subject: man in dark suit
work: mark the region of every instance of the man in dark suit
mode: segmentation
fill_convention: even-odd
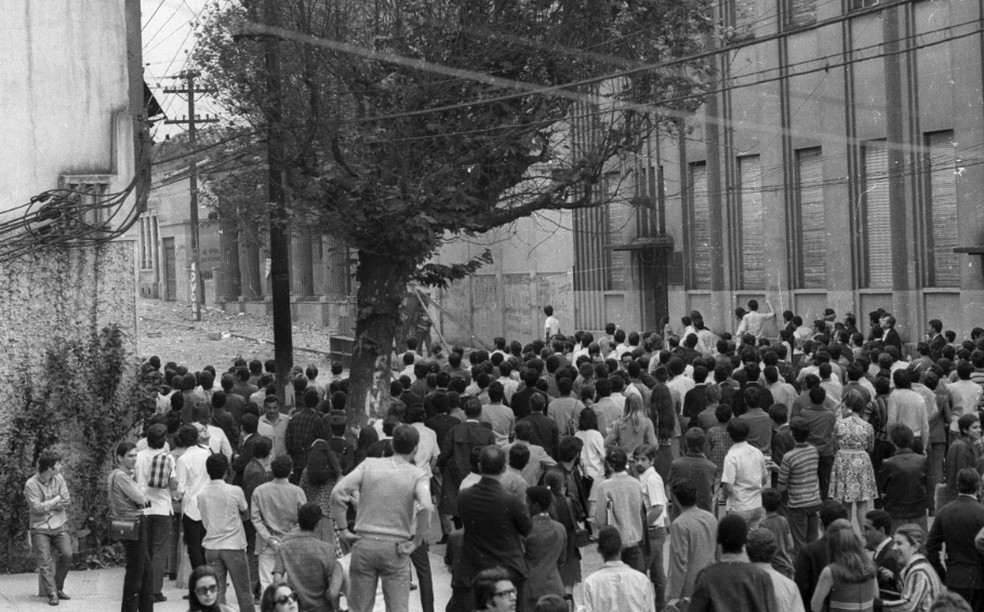
[[[837,519],[848,519],[848,511],[841,502],[831,499],[822,502],[819,513],[823,534],[821,538],[802,547],[795,561],[794,574],[794,580],[802,597],[806,609],[811,609],[811,601],[821,573],[828,564],[828,542],[825,536],[826,528]]]
[[[863,521],[862,529],[866,548],[873,552],[873,560],[878,571],[878,584],[882,599],[898,599],[902,584],[900,579],[900,575],[903,565],[895,548],[892,537],[893,529],[893,521],[890,515],[883,510],[872,510],[867,513]]]
[[[494,442],[481,451],[479,462],[482,478],[478,483],[462,491],[458,500],[458,507],[464,530],[461,555],[456,560],[455,570],[469,583],[475,574],[485,569],[502,566],[509,572],[510,578],[518,593],[522,594],[528,571],[521,539],[532,531],[532,523],[525,506],[525,501],[504,491],[498,477],[505,471],[506,455]],[[523,600],[521,596],[517,601],[517,611],[523,611]]]
[[[540,393],[536,393],[529,398],[530,414],[521,420],[528,422],[532,425],[532,429],[529,442],[544,448],[551,458],[556,460],[559,440],[559,428],[554,420],[545,415],[546,401],[544,395]]]
[[[984,526],[984,507],[977,500],[976,496],[980,486],[980,476],[974,468],[963,468],[957,474],[958,497],[938,510],[925,545],[927,558],[939,575],[948,589],[962,596],[975,612],[984,612],[984,556],[975,548],[974,538]],[[941,561],[941,548],[945,542],[946,547],[945,570]]]
[[[930,338],[929,342],[930,358],[935,362],[942,356],[942,352],[947,343],[945,338],[942,332],[943,328],[942,322],[938,319],[933,319],[928,322],[927,334]]]
[[[882,492],[882,506],[889,515],[895,524],[914,523],[927,530],[927,517],[928,499],[926,483],[927,479],[927,456],[914,453],[912,447],[914,437],[911,429],[904,424],[896,423],[890,427],[890,437],[896,452],[893,456],[884,460],[878,471],[878,490]]]
[[[436,466],[443,469],[442,497],[441,510],[453,515],[457,504],[457,495],[461,482],[471,471],[470,456],[472,448],[495,444],[495,437],[491,428],[479,422],[482,409],[481,401],[476,398],[469,398],[464,405],[466,421],[450,428],[441,444],[441,450]]]

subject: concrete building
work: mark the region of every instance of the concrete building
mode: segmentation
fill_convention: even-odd
[[[148,176],[146,126],[141,60],[139,1],[100,0],[40,5],[30,0],[8,0],[0,3],[3,34],[0,40],[0,130],[5,136],[0,154],[0,284],[5,288],[0,298],[4,315],[0,328],[0,341],[5,357],[0,367],[0,393],[12,398],[20,376],[29,373],[43,379],[44,350],[53,335],[88,341],[92,333],[113,322],[124,330],[131,345],[135,339],[135,278],[132,242],[116,238],[121,229],[134,222],[141,195],[145,196]]]

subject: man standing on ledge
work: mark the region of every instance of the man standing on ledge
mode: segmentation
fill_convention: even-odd
[[[377,583],[381,578],[387,611],[405,612],[409,609],[410,555],[422,542],[421,530],[416,529],[418,524],[429,525],[433,507],[429,487],[429,474],[412,463],[419,440],[419,432],[411,426],[401,425],[393,431],[392,445],[395,455],[384,458],[367,458],[335,486],[331,496],[331,506],[336,525],[347,525],[346,512],[349,501],[357,504],[357,515],[353,533],[347,529],[339,529],[340,537],[352,545],[350,572],[349,607],[354,612],[368,612],[374,609]]]
[[[766,320],[775,318],[775,313],[772,306],[766,298],[766,305],[770,311],[766,313],[758,313],[759,303],[753,299],[748,302],[748,312],[744,313],[736,332],[736,339],[739,343],[743,335],[747,333],[752,335],[757,339],[761,338],[763,334],[763,325]]]

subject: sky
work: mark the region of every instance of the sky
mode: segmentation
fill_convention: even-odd
[[[173,78],[186,68],[195,44],[194,24],[206,15],[206,10],[220,0],[141,0],[144,78],[169,118],[183,118],[187,113],[187,100],[182,96],[162,92],[163,88],[184,85]],[[185,129],[178,125],[168,125],[158,122],[152,130],[155,140],[161,140],[166,134],[175,135]],[[206,98],[196,100],[196,114],[216,114],[219,109]]]

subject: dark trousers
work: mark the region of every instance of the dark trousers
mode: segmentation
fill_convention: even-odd
[[[164,575],[170,549],[172,533],[172,517],[168,515],[149,515],[144,518],[148,524],[149,540],[149,551],[151,562],[151,591],[155,594],[162,593]]]
[[[429,556],[429,544],[423,541],[422,544],[411,553],[410,559],[418,578],[420,599],[423,612],[434,612],[434,593]]]
[[[188,550],[189,559],[192,570],[198,567],[206,564],[205,554],[202,542],[206,534],[206,531],[202,522],[194,520],[185,515],[182,518],[182,524],[184,531],[184,541]]]
[[[645,557],[641,544],[636,544],[632,546],[624,547],[621,553],[621,558],[622,562],[636,570],[646,574],[646,564]]]
[[[246,551],[248,559],[251,581],[251,587],[252,593],[258,597],[262,595],[260,588],[258,561],[258,555],[255,549],[256,541],[256,531],[255,527],[251,521],[244,521],[244,527],[247,543]]]
[[[664,605],[664,599],[666,583],[666,578],[663,559],[663,549],[665,542],[667,533],[664,527],[653,528],[649,526],[648,531],[650,554],[647,562],[650,579],[653,585],[655,596],[656,610],[662,610]]]
[[[123,540],[125,555],[125,569],[121,607],[121,612],[151,612],[154,606],[152,586],[152,565],[150,555],[150,533],[148,517],[143,517],[140,522],[140,536],[138,540]]]
[[[819,505],[805,508],[786,508],[786,514],[794,544],[793,553],[796,553],[806,545],[818,539],[819,521],[818,513]]]
[[[824,500],[828,499],[829,495],[830,480],[834,459],[834,455],[826,456],[821,455],[819,458],[818,477],[821,497]]]

